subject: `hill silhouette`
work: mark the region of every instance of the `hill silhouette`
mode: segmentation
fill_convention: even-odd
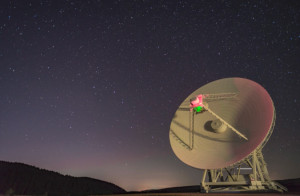
[[[109,194],[115,194],[126,193],[126,191],[116,185],[107,182],[86,177],[74,177],[67,175],[63,175],[56,172],[50,171],[21,163],[13,163],[4,161],[0,161],[0,194],[5,194],[12,193],[20,195],[35,195],[62,196],[66,195],[70,196],[74,196]]]

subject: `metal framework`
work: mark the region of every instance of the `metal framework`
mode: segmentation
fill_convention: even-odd
[[[205,170],[204,171],[201,184],[201,190],[206,193],[211,192],[239,191],[273,191],[282,192],[287,191],[287,188],[278,183],[271,180],[262,154],[261,150],[255,150],[248,158],[238,164],[238,165],[226,168],[217,169]],[[241,171],[243,166],[248,166],[250,171],[246,172]]]

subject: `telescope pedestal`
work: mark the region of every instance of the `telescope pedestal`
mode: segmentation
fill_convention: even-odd
[[[211,192],[215,192],[250,191],[257,191],[268,192],[273,191],[282,192],[287,191],[287,188],[278,183],[271,180],[262,154],[261,150],[255,150],[248,159],[246,159],[238,165],[234,167],[223,168],[219,169],[204,170],[203,176],[201,184],[201,190],[206,193]],[[243,166],[248,166],[250,170],[246,172],[240,171],[246,168],[240,168]]]

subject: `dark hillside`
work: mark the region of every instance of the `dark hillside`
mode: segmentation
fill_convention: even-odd
[[[56,172],[50,171],[32,166],[20,163],[12,163],[8,162],[0,161],[0,194],[4,194],[9,190],[14,192],[14,194],[25,195],[37,195],[48,194],[49,196],[62,195],[81,195],[102,194],[116,194],[125,193],[126,191],[119,187],[111,183],[103,181],[85,177],[74,177],[66,175],[62,175]]]

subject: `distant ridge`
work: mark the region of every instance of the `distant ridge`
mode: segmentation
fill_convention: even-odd
[[[21,163],[13,163],[4,161],[0,161],[0,194],[6,194],[11,193],[21,195],[39,195],[58,196],[62,196],[66,195],[71,196],[75,196],[111,194],[117,194],[126,193],[125,190],[111,183],[91,178],[85,177],[74,177],[60,174],[56,172],[50,171]]]

